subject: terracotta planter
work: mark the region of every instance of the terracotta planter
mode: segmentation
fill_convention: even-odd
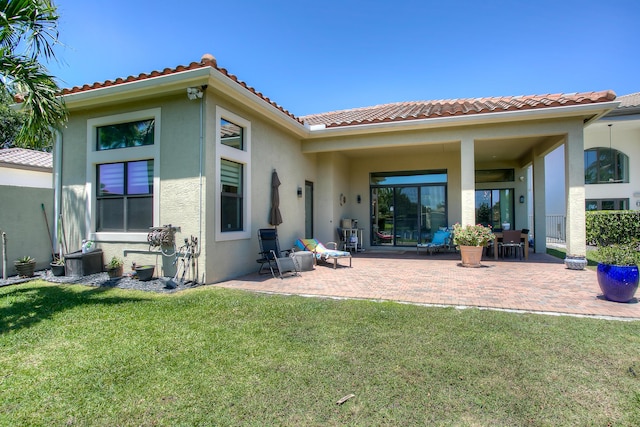
[[[34,275],[36,263],[37,262],[34,261],[26,263],[19,262],[15,262],[14,265],[17,271],[18,276],[23,277],[33,277]]]
[[[480,261],[482,257],[483,247],[481,246],[466,246],[460,245],[460,251],[462,262],[462,266],[467,267],[480,267],[481,265]]]

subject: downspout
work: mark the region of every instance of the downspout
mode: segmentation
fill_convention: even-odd
[[[204,92],[208,85],[203,85],[200,89],[201,94],[200,99],[200,114],[199,157],[199,215],[198,238],[197,252],[194,255],[195,262],[192,261],[192,271],[193,279],[197,282],[199,279],[202,284],[204,281],[204,273],[201,281],[199,278],[199,267],[202,244],[203,216],[203,178],[204,158],[203,160],[204,152],[204,113],[205,99]]]
[[[62,256],[62,248],[58,247],[60,240],[58,236],[62,231],[58,229],[59,220],[58,219],[61,213],[62,195],[62,167],[61,169],[62,161],[62,135],[60,131],[56,129],[55,133],[54,152],[54,173],[53,177],[54,183],[54,214],[53,216],[56,220],[54,222],[54,232],[55,240],[54,244],[57,252]]]
[[[201,88],[203,95],[200,99],[200,124],[199,147],[200,151],[199,156],[199,214],[198,247],[195,257],[199,257],[201,253],[202,237],[202,233],[203,227],[202,223],[203,219],[203,178],[204,158],[203,160],[204,152],[204,114],[205,98],[204,93],[208,85],[203,85]]]

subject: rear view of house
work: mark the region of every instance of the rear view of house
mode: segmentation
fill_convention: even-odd
[[[568,231],[568,253],[585,255],[583,128],[619,105],[610,91],[569,94],[406,102],[297,117],[219,66],[211,55],[185,66],[64,90],[63,96],[70,113],[68,126],[59,134],[54,151],[58,176],[55,209],[74,225],[67,228],[69,247],[79,247],[83,239],[95,240],[108,257],[118,255],[130,262],[160,264],[163,275],[172,275],[174,258],[150,248],[147,239],[150,227],[174,226],[177,244],[192,236],[197,239],[197,275],[200,282],[212,283],[254,271],[259,248],[257,230],[268,226],[272,200],[271,176],[275,170],[279,178],[279,208],[283,219],[277,230],[282,248],[291,247],[298,238],[316,238],[321,241],[338,241],[342,219],[351,219],[359,233],[359,245],[366,249],[413,249],[441,227],[479,222],[516,229],[531,228],[544,237],[544,155],[564,144],[567,163],[566,186],[570,227]],[[533,166],[534,226],[529,228],[527,168]],[[536,240],[537,250],[544,250],[544,238]]]

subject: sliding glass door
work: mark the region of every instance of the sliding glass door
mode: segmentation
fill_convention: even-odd
[[[502,229],[504,224],[509,224],[510,228],[514,226],[514,189],[487,189],[485,190],[476,190],[475,202],[476,204],[476,222],[484,225],[488,225],[498,229]]]
[[[447,226],[446,179],[446,171],[423,171],[371,174],[371,181],[371,244],[375,246],[414,246],[420,242],[429,241],[433,232],[439,228]]]

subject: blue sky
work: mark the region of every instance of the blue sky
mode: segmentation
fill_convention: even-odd
[[[49,64],[49,71],[57,77],[62,88],[129,76],[198,61],[204,52],[213,54],[220,65],[297,116],[335,110],[402,101],[596,91],[610,89],[621,95],[640,91],[638,72],[640,68],[640,2],[636,0],[582,1],[565,0],[541,1],[380,1],[328,0],[214,1],[58,0],[60,45],[56,51],[61,64]]]

